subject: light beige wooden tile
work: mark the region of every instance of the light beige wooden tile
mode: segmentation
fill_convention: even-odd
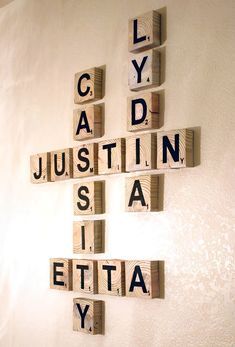
[[[126,212],[143,212],[158,211],[159,205],[159,177],[156,175],[145,175],[141,176],[130,177],[126,178]]]
[[[103,334],[104,318],[104,302],[100,300],[94,300],[86,298],[74,298],[73,301],[73,330],[76,331],[82,332],[93,335],[99,334]]]
[[[129,59],[129,63],[128,82],[130,90],[137,90],[149,87],[158,86],[160,85],[160,53],[155,50],[150,50],[143,53],[136,54],[134,55],[130,55]]]
[[[98,263],[98,293],[101,294],[107,294],[115,296],[124,296],[125,294],[125,262],[120,260],[99,260]]]
[[[103,123],[102,110],[102,106],[96,105],[90,105],[73,111],[73,137],[75,141],[81,141],[87,139],[91,139],[98,138],[102,136],[103,136]]]
[[[193,154],[193,131],[188,129],[179,129],[181,130],[176,130],[160,132],[157,133],[157,169],[174,168],[180,168],[191,167],[194,165]]]
[[[50,288],[53,289],[63,290],[68,291],[72,290],[72,261],[71,259],[59,258],[54,258],[50,259]]]
[[[160,120],[160,108],[159,103],[160,99],[158,94],[150,92],[148,93],[140,94],[136,96],[128,98],[127,105],[127,131],[137,131],[155,129],[159,128]]]
[[[98,157],[98,169],[99,175],[104,174],[109,174],[120,173],[125,171],[125,139],[121,138],[117,139],[115,139],[99,142]]]
[[[42,153],[38,154],[32,155],[30,157],[30,169],[31,183],[43,183],[50,182],[51,180],[50,174],[51,168],[50,157],[50,153]]]
[[[89,182],[85,182],[79,183],[74,185],[74,215],[88,215],[99,214],[104,213],[104,207],[105,203],[104,198],[104,181],[93,181]]]
[[[135,52],[141,50],[150,48],[154,46],[159,46],[161,43],[161,26],[160,28],[161,15],[156,11],[150,11],[139,16],[133,18],[129,20],[129,52]]]
[[[98,284],[97,262],[96,260],[73,259],[73,291],[75,291],[83,293],[93,294],[97,294]]]
[[[72,148],[65,148],[67,149],[63,149],[55,151],[50,152],[51,162],[51,181],[56,181],[65,180],[71,178],[72,178],[73,172],[72,166],[73,162]]]
[[[103,220],[95,220],[90,221],[73,222],[73,252],[77,254],[87,254],[104,253],[104,248],[105,239],[104,224],[105,224]]]
[[[160,293],[159,276],[159,261],[149,261],[145,260],[143,261],[136,260],[132,261],[125,261],[126,281],[126,296],[130,297],[149,298],[154,298],[159,297]]]
[[[94,101],[102,98],[102,89],[103,77],[103,73],[102,69],[98,68],[91,68],[75,74],[74,87],[74,104],[78,104],[89,101]]]
[[[73,178],[79,178],[97,175],[98,173],[98,144],[96,143],[89,143],[91,144],[86,144],[78,146],[73,148]]]
[[[126,138],[126,170],[127,172],[143,170],[149,170],[156,169],[156,164],[157,150],[156,146],[157,142],[156,141],[157,139],[155,134],[148,133],[145,134],[133,136]]]

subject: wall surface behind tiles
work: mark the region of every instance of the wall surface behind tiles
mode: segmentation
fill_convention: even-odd
[[[235,2],[231,0],[16,0],[0,2],[0,259],[0,347],[7,347],[133,347],[235,347],[235,233],[234,226],[235,70]],[[99,295],[95,297],[105,301],[105,336],[90,336],[72,331],[72,300],[78,293],[49,290],[49,257],[72,257],[72,221],[79,218],[73,218],[72,195],[73,181],[36,185],[29,184],[29,154],[75,146],[72,137],[73,79],[76,72],[95,66],[106,66],[105,117],[105,139],[127,136],[126,125],[126,97],[132,95],[127,86],[128,68],[127,24],[129,18],[161,7],[166,25],[165,58],[165,81],[158,90],[165,90],[164,130],[191,127],[196,129],[196,153],[198,165],[192,169],[165,171],[164,190],[164,211],[157,213],[124,213],[126,174],[105,177],[106,185],[106,253],[91,258],[151,259],[165,261],[165,299],[148,300],[121,298]]]

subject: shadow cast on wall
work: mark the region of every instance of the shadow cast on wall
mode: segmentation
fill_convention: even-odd
[[[0,8],[4,7],[5,6],[14,1],[15,0],[0,0]]]

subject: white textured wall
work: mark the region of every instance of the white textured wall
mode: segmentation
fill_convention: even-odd
[[[231,0],[76,0],[16,0],[0,7],[0,268],[0,347],[91,347],[230,347],[235,346],[235,263],[234,196],[235,42],[235,2]],[[72,299],[79,294],[49,290],[49,257],[72,257],[72,223],[73,219],[72,200],[72,181],[32,186],[29,181],[29,154],[73,146],[72,136],[73,80],[75,72],[94,66],[106,65],[105,138],[126,137],[126,98],[131,94],[127,85],[127,23],[129,17],[167,6],[167,26],[165,82],[162,86],[165,91],[165,130],[187,127],[201,127],[201,163],[196,168],[165,172],[164,211],[159,213],[129,214],[124,212],[124,190],[125,174],[106,177],[106,257],[128,259],[160,259],[165,261],[165,300],[146,300],[96,295],[106,303],[106,336],[90,336],[72,332]]]

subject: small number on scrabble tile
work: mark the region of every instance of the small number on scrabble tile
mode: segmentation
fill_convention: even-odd
[[[120,173],[125,171],[125,139],[121,138],[118,139],[103,141],[99,143],[98,156],[98,171],[100,175],[103,174],[107,174]]]
[[[120,260],[99,260],[98,263],[98,293],[101,294],[106,294],[116,296],[124,296],[125,294],[125,262]]]
[[[94,181],[90,182],[79,183],[74,185],[74,215],[88,215],[99,214],[104,213],[104,181]]]
[[[155,46],[159,46],[161,44],[161,40],[160,36],[161,32],[160,24],[161,16],[157,11],[151,11],[129,20],[129,51],[134,52],[145,49]]]
[[[31,182],[34,183],[43,183],[50,182],[51,180],[50,174],[51,170],[50,157],[50,153],[39,153],[41,154],[32,155],[30,158],[30,166]]]
[[[94,300],[86,298],[74,298],[73,301],[73,330],[75,331],[82,332],[93,335],[99,334],[103,334],[104,318],[103,319],[104,313],[104,302],[100,300]]]
[[[139,176],[126,178],[126,212],[143,212],[158,211],[159,207],[159,177],[156,175],[142,175],[144,176]]]
[[[84,103],[84,102],[97,100],[102,98],[102,92],[103,74],[102,69],[98,68],[92,68],[75,74],[74,87],[74,103],[77,104]]]
[[[73,252],[77,254],[89,254],[100,253],[104,252],[104,246],[105,240],[104,233],[104,220],[97,220],[93,221],[83,221],[73,222]]]
[[[192,167],[194,165],[193,154],[193,131],[188,129],[179,129],[181,130],[176,130],[160,132],[157,133],[157,168],[159,169]]]
[[[97,272],[97,261],[93,260],[75,259],[73,259],[73,291],[77,291],[82,293],[93,294],[97,294],[98,279]]]
[[[68,291],[72,290],[72,261],[71,259],[59,258],[52,258],[54,259],[50,259],[50,288],[53,289],[63,290]]]
[[[159,95],[155,93],[150,92],[148,93],[140,94],[134,97],[128,98],[127,105],[128,103],[127,112],[127,131],[139,131],[144,130],[155,129],[159,127],[160,121],[159,123],[160,114],[159,99],[160,101]]]
[[[72,156],[72,148],[66,148],[68,149],[64,149],[51,152],[51,181],[58,181],[67,179],[72,178],[73,173],[72,168],[73,159]]]
[[[98,105],[92,105],[79,109],[74,110],[73,115],[73,137],[75,141],[81,141],[87,139],[91,139],[98,138],[102,136],[103,136],[103,124],[102,119],[103,121],[102,112],[102,107]]]
[[[93,176],[98,174],[98,144],[94,143],[90,143],[92,144],[88,144],[79,146],[73,148],[73,178],[79,178],[84,177]]]
[[[127,172],[143,170],[149,170],[156,169],[156,135],[151,133],[147,133],[149,134],[144,134],[133,136],[126,138],[126,170]]]
[[[151,298],[149,299],[159,297],[160,293],[159,278],[159,261],[146,261],[148,260],[141,261],[137,261],[125,261],[126,281],[126,296],[128,297]]]
[[[128,82],[130,90],[136,90],[154,86],[160,86],[160,53],[155,50],[151,50],[143,53],[136,54],[134,55],[130,55],[129,62],[129,69]]]

